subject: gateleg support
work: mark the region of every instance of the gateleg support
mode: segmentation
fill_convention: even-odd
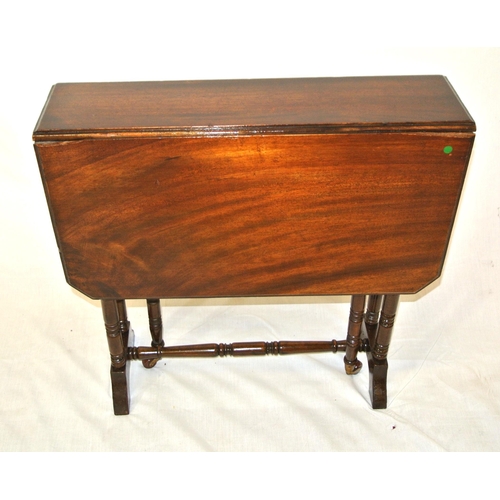
[[[161,312],[161,306],[160,299],[147,299],[147,306],[149,322],[149,326],[152,340],[151,347],[160,348],[164,346],[163,333],[163,326]],[[146,359],[142,361],[144,367],[149,369],[155,366],[159,358],[154,359]]]
[[[128,382],[129,376],[129,362],[127,362],[127,354],[128,346],[133,344],[134,336],[127,318],[126,305],[124,300],[101,300],[105,326],[111,358],[111,364],[110,373],[113,403],[114,415],[128,415],[130,412],[130,405],[129,386]]]
[[[361,337],[360,339],[361,327],[363,322],[365,310],[366,296],[364,295],[353,295],[351,299],[351,303],[346,343],[347,343],[346,354],[344,358],[344,362],[346,374],[351,375],[358,374],[362,367],[362,363],[358,360],[357,355],[360,347]]]
[[[115,368],[112,364],[110,369],[111,385],[112,389],[113,409],[115,415],[128,415],[130,412],[130,391],[129,387],[130,373],[130,363],[128,360],[121,368]],[[123,338],[126,345],[132,347],[134,343],[134,334],[131,329]]]
[[[387,408],[387,383],[388,365],[387,356],[389,348],[396,315],[397,308],[399,301],[399,295],[386,295],[384,296],[372,296],[373,309],[367,313],[367,319],[362,326],[361,337],[368,340],[370,348],[367,353],[369,372],[369,391],[373,409],[383,409]],[[378,309],[382,302],[382,310],[380,314],[380,320],[378,320]],[[375,313],[370,316],[370,312]]]

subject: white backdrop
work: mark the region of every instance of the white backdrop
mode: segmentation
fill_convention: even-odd
[[[418,9],[400,12],[397,2],[354,3],[342,8],[327,2],[154,2],[147,0],[136,5],[104,0],[76,4],[52,0],[1,6],[2,78],[0,82],[0,376],[0,451],[500,451],[500,367],[494,350],[500,345],[498,302],[500,290],[500,176],[498,170],[500,154],[500,49],[479,47],[494,45],[495,16],[479,1],[469,13],[443,2],[419,2]],[[132,414],[126,418],[112,415],[108,370],[108,356],[100,307],[65,284],[30,136],[52,84],[58,82],[385,75],[393,74],[446,74],[476,122],[479,130],[442,279],[418,295],[402,299],[389,358],[389,409],[381,411],[370,410],[367,369],[353,379],[343,375],[342,354],[277,358],[162,361],[153,371],[144,370],[140,364],[132,366]],[[291,339],[344,338],[349,305],[347,298],[322,298],[162,302],[167,343]],[[134,301],[128,308],[138,342],[148,343],[147,319],[144,304]]]

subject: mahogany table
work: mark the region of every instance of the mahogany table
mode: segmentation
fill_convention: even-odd
[[[445,77],[439,76],[395,76],[387,77],[58,84],[53,87],[34,132],[35,148],[67,283],[87,296],[101,300],[111,359],[111,376],[115,414],[129,414],[127,367],[130,360],[140,360],[149,369],[162,357],[282,354],[344,351],[345,371],[351,376],[361,369],[357,351],[367,352],[372,408],[386,408],[387,357],[399,296],[418,292],[440,276],[474,140],[475,124]],[[165,347],[162,330],[160,298],[331,295],[352,295],[346,340],[214,343]],[[134,347],[126,311],[125,299],[147,299],[152,346]]]

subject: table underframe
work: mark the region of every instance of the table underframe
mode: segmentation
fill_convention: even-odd
[[[111,375],[114,415],[126,415],[130,413],[129,366],[131,361],[140,360],[145,368],[152,369],[161,358],[184,357],[210,357],[302,354],[326,352],[345,352],[344,359],[346,375],[355,375],[361,370],[362,364],[357,357],[359,352],[366,352],[369,371],[369,391],[373,409],[383,409],[387,407],[387,376],[388,366],[387,357],[394,325],[399,298],[398,293],[389,295],[352,295],[346,340],[310,341],[294,341],[211,343],[171,346],[166,346],[164,342],[160,298],[147,299],[149,325],[152,341],[150,346],[134,346],[134,340],[127,314],[126,301],[122,299],[101,299],[104,320],[111,360]]]

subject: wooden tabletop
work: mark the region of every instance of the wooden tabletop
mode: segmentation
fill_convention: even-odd
[[[446,79],[441,76],[382,77],[129,83],[60,84],[54,87],[35,131],[35,147],[68,284],[92,298],[153,298],[286,295],[382,294],[416,293],[440,276],[474,139],[474,123]]]
[[[379,77],[314,78],[111,83],[63,83],[54,86],[34,131],[34,141],[107,136],[132,137],[148,135],[174,136],[183,135],[243,135],[283,133],[332,133],[357,130],[475,131],[475,124],[444,76],[389,76]]]

